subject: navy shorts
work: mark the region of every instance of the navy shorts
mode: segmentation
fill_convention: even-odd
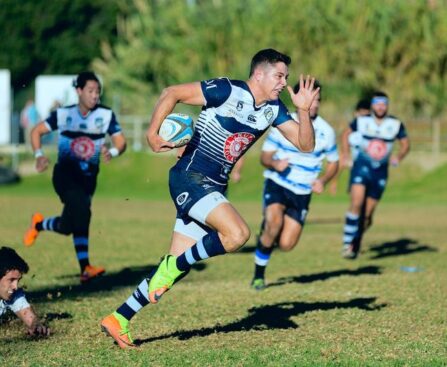
[[[284,213],[301,224],[303,227],[305,222],[308,211],[311,198],[311,194],[296,194],[269,179],[266,179],[264,185],[263,201],[264,209],[271,204],[278,203],[284,205],[286,208]]]
[[[388,167],[384,166],[376,169],[367,164],[360,162],[354,162],[350,175],[349,188],[354,184],[360,184],[366,186],[366,196],[372,198],[376,200],[380,200],[385,190],[388,176]]]
[[[191,237],[196,238],[197,236],[188,234],[187,229],[183,227],[188,225],[192,222],[196,222],[197,225],[204,228],[206,218],[211,211],[223,202],[228,202],[225,196],[227,185],[219,184],[198,172],[185,169],[175,166],[169,171],[169,183],[170,193],[177,210],[177,217],[181,222],[177,221],[175,230]]]

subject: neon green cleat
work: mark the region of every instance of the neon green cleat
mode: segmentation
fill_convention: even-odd
[[[254,290],[259,291],[263,290],[267,287],[266,286],[264,278],[254,278],[251,283],[251,286]]]
[[[102,331],[113,338],[118,344],[120,348],[124,349],[130,347],[136,347],[130,334],[129,329],[129,321],[117,312],[113,312],[113,313],[104,318],[101,323],[101,327]]]
[[[176,262],[176,257],[172,255],[165,255],[158,267],[156,271],[150,280],[149,285],[149,298],[150,302],[154,304],[157,303],[161,296],[171,288],[177,278],[183,274],[184,272],[177,269]]]

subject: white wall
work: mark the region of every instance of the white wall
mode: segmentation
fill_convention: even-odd
[[[46,119],[48,116],[53,105],[57,100],[62,106],[74,104],[78,103],[78,98],[75,89],[72,84],[73,80],[77,75],[44,75],[36,77],[35,88],[35,103],[41,119]]]
[[[11,83],[10,72],[9,70],[1,69],[0,72],[0,144],[10,144],[11,126],[10,127],[11,120]]]

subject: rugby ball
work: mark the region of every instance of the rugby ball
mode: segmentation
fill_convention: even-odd
[[[194,124],[193,120],[190,116],[183,114],[177,113],[173,113],[168,115],[162,123],[159,130],[159,136],[166,141],[174,143],[176,147],[180,147],[186,145],[191,139],[193,135],[194,131]]]

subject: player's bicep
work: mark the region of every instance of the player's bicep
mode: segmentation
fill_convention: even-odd
[[[177,101],[186,104],[192,105],[201,106],[205,105],[206,101],[201,88],[200,82],[195,82],[191,83],[187,83],[174,86],[169,88]]]

